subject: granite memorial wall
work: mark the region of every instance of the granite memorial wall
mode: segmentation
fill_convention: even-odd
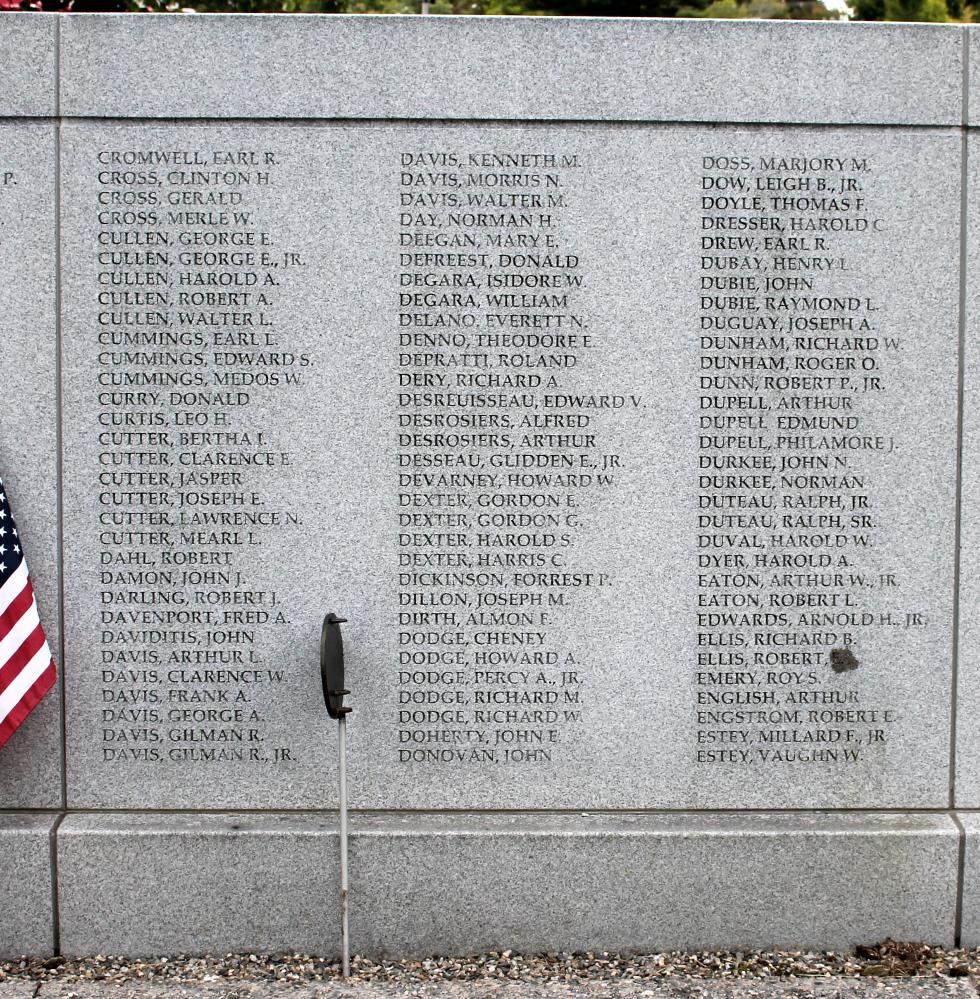
[[[59,664],[61,683],[0,755],[0,822],[4,953],[337,950],[335,736],[320,699],[316,640],[326,610],[344,614],[351,696],[352,926],[355,950],[372,953],[776,946],[844,947],[885,937],[980,941],[979,466],[977,293],[974,29],[954,26],[532,19],[23,15],[0,21],[0,323],[4,345],[0,456]]]

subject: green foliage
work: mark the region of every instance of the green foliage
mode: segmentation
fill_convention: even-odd
[[[826,19],[838,16],[833,12],[829,11],[820,0],[692,0],[641,0],[637,4],[625,0],[551,0],[549,5],[554,13],[571,15],[582,14],[624,17],[637,16],[784,19]]]
[[[546,15],[558,13],[548,5],[548,0],[544,0],[545,6],[540,6],[532,0],[452,0],[429,0],[429,13],[435,15],[469,14],[482,15]],[[420,14],[421,0],[341,0],[345,13],[356,14]]]
[[[830,19],[838,16],[817,0],[712,0],[705,8],[683,7],[678,10],[677,16],[731,19],[775,19],[820,20]]]
[[[436,15],[532,15],[618,17],[648,17],[823,18],[832,16],[819,0],[429,0],[429,13]],[[133,10],[152,12],[191,10],[204,13],[331,13],[364,14],[420,14],[422,0],[126,0],[126,5]]]
[[[346,0],[128,0],[127,5],[129,9],[141,12],[185,12],[190,11],[202,13],[322,13],[333,14],[346,12]]]
[[[614,17],[678,17],[809,19],[824,19],[837,16],[826,8],[821,0],[429,0],[428,13],[436,15],[532,15]],[[207,13],[335,13],[358,14],[421,14],[422,0],[120,0],[120,6],[141,12],[192,11]],[[865,3],[917,3],[942,6],[946,0],[858,0]],[[74,0],[77,9],[87,0]]]
[[[694,18],[822,20],[840,17],[839,13],[826,7],[823,0],[429,0],[428,13],[438,15],[540,15],[614,17],[687,17]],[[423,0],[119,0],[119,6],[146,12],[193,10],[198,12],[277,13],[420,14]],[[980,0],[849,0],[855,20],[937,22],[972,19],[973,2],[980,6]],[[93,9],[102,9],[113,0],[74,0],[73,8],[82,13],[90,3]]]
[[[945,0],[884,0],[884,20],[891,21],[905,21],[944,22],[950,20]]]
[[[643,16],[676,17],[799,19],[825,19],[836,16],[818,0],[634,0],[630,3],[623,0],[430,0],[429,10],[430,14],[484,14],[639,17]],[[347,13],[416,14],[420,12],[420,0],[341,0]]]
[[[946,22],[952,18],[961,19],[964,13],[962,0],[952,0],[948,7],[947,0],[852,0],[856,19],[860,20],[875,21]]]
[[[935,22],[971,20],[980,8],[980,0],[428,0],[428,13],[439,15],[539,15],[610,17],[687,17],[692,18],[821,20],[840,17],[839,4],[850,3],[853,20]],[[171,12],[186,11],[231,13],[420,14],[423,0],[20,0],[22,6],[38,9],[67,9],[77,13],[100,10],[128,10],[144,12]],[[14,7],[18,0],[0,0],[0,7]],[[826,2],[836,4],[837,10],[827,9]]]
[[[345,14],[420,14],[421,0],[342,0]],[[481,10],[471,9],[474,5],[464,0],[430,0],[429,14],[483,13]]]
[[[254,13],[393,14],[421,14],[421,0],[125,0],[124,6],[133,11],[142,12]],[[488,15],[534,15],[555,14],[555,10],[538,6],[535,0],[429,0],[429,13],[435,15],[483,14]],[[85,0],[75,0],[76,4]]]

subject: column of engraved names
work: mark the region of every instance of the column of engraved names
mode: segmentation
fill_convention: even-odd
[[[924,616],[901,607],[902,566],[884,573],[869,566],[878,535],[890,527],[875,510],[875,483],[882,470],[902,458],[888,420],[889,366],[901,348],[901,339],[882,326],[880,303],[867,294],[860,263],[885,250],[887,223],[875,194],[874,162],[861,157],[764,155],[740,157],[704,156],[700,181],[698,540],[697,761],[707,764],[849,767],[874,760],[887,745],[897,712],[875,704],[856,673],[864,642],[875,630],[925,626]]]
[[[582,719],[586,657],[562,639],[562,619],[585,606],[588,594],[614,585],[608,575],[592,570],[577,549],[581,533],[589,528],[589,493],[616,488],[616,456],[603,454],[602,411],[613,399],[575,392],[576,377],[599,344],[578,304],[586,278],[574,241],[562,225],[579,160],[572,154],[437,150],[404,151],[399,160],[397,434],[398,612],[397,757],[400,762],[448,764],[545,764],[553,761]]]
[[[89,377],[97,430],[97,507],[101,755],[110,764],[289,763],[292,754],[281,732],[271,732],[265,708],[286,676],[272,651],[287,617],[278,603],[274,570],[276,541],[299,520],[277,497],[274,479],[292,463],[289,450],[276,440],[275,427],[255,415],[300,388],[309,357],[287,343],[291,335],[277,325],[276,306],[301,258],[277,249],[260,207],[275,183],[277,156],[265,150],[109,148],[98,151],[93,211],[97,279],[92,298],[97,353]]]

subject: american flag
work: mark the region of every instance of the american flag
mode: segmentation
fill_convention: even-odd
[[[0,749],[4,745],[56,680],[55,665],[42,628],[31,581],[3,483],[0,478]]]

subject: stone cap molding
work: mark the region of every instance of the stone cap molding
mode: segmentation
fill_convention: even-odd
[[[24,15],[25,19],[60,20],[60,113],[65,117],[269,119],[383,119],[664,122],[700,122],[958,126],[964,121],[963,68],[966,29],[952,25],[642,19],[292,15]]]
[[[0,13],[0,117],[48,117],[57,114],[57,16],[28,13],[8,13]]]

